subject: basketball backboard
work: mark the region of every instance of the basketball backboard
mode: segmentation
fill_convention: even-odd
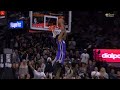
[[[59,16],[63,16],[65,21],[65,26],[66,30],[68,33],[71,32],[71,28],[72,16],[72,11],[31,11],[29,12],[30,18],[30,29],[35,30],[42,30],[49,31],[49,26],[51,25],[55,25],[55,27],[56,25],[55,30],[59,30],[58,23],[58,18]]]

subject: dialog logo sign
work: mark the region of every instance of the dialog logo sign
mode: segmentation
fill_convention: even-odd
[[[94,54],[94,59],[97,60],[109,62],[120,62],[120,49],[95,49],[93,50]]]

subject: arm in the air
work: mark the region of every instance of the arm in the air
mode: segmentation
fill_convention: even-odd
[[[66,31],[65,32],[65,27],[63,19],[60,19],[58,23],[60,24],[60,28],[61,32],[58,37],[59,42],[62,38],[63,40],[63,36]]]

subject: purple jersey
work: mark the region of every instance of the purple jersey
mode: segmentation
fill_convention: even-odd
[[[56,60],[61,60],[62,62],[60,63],[64,63],[65,56],[66,50],[66,44],[64,40],[60,41],[62,42],[57,41],[58,48],[56,58]]]
[[[66,51],[66,44],[64,40],[60,41],[62,42],[57,41],[58,49],[58,51],[63,52],[65,53]]]

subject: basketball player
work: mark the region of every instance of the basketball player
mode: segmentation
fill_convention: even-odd
[[[61,15],[58,19],[58,24],[60,31],[60,32],[55,31],[57,30],[52,30],[53,36],[56,40],[56,41],[58,48],[56,56],[54,61],[59,61],[59,63],[63,64],[64,62],[66,49],[66,45],[65,41],[66,37],[66,32],[64,23],[64,19]]]

